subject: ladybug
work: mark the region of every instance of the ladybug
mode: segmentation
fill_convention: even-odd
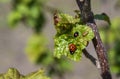
[[[83,37],[87,36],[89,32],[87,31],[85,31],[82,35]]]
[[[59,22],[59,18],[57,14],[58,13],[54,13],[54,18],[53,16],[54,21],[54,25],[55,25]]]
[[[69,44],[69,50],[71,55],[73,55],[77,48],[75,44]]]
[[[74,37],[76,37],[80,35],[78,34],[80,33],[76,32],[74,33]]]

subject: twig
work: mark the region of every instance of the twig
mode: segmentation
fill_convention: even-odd
[[[92,41],[94,45],[100,64],[101,68],[101,73],[102,79],[112,79],[111,74],[109,68],[108,62],[106,54],[106,51],[101,40],[98,30],[96,24],[94,20],[94,16],[91,10],[90,0],[76,0],[77,3],[81,12],[81,15],[83,23],[89,25],[92,29],[93,31],[95,36]]]
[[[96,67],[97,65],[98,70],[100,68],[100,64],[98,60],[96,58],[89,54],[87,50],[85,49],[84,48],[83,53],[87,59],[88,58]]]

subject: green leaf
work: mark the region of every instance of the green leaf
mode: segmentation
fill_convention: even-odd
[[[32,62],[36,63],[41,55],[45,53],[47,51],[46,44],[46,40],[45,42],[46,38],[45,40],[44,36],[36,34],[35,34],[33,35],[32,35],[30,39],[28,41],[26,49],[26,53],[31,62]]]
[[[8,22],[11,27],[17,26],[15,25],[21,20],[22,16],[22,14],[16,11],[14,11],[10,13],[8,17]]]
[[[45,76],[44,71],[45,70],[38,70],[38,71],[31,73],[25,76],[25,79],[50,79],[50,78]]]
[[[108,22],[109,25],[111,25],[111,22],[109,16],[105,13],[101,13],[103,14],[98,14],[94,15],[94,18],[99,20],[103,20],[107,22]]]
[[[13,68],[9,68],[7,72],[3,74],[0,74],[0,79],[25,79],[25,77],[19,73],[17,69]]]
[[[41,9],[37,6],[34,6],[30,8],[30,17],[35,18],[35,19],[38,18],[39,14],[41,13]]]
[[[49,77],[45,76],[44,71],[45,70],[39,70],[35,72],[29,74],[25,76],[21,75],[18,71],[17,69],[13,68],[9,68],[7,72],[3,74],[0,74],[0,79],[51,79]]]
[[[73,27],[75,24],[80,22],[80,19],[77,19],[72,16],[71,16],[67,14],[59,13],[61,14],[58,14],[59,21],[55,27],[58,33],[60,34],[64,33],[63,34],[65,33],[70,31]],[[69,31],[68,31],[68,30],[69,30]]]
[[[30,14],[29,7],[27,7],[27,5],[20,4],[18,5],[17,6],[16,11],[18,11],[21,15],[22,13],[22,17],[30,16],[28,15]]]

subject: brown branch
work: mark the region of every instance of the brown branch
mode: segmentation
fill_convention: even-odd
[[[92,41],[96,50],[97,55],[100,63],[101,67],[102,74],[100,75],[104,78],[102,79],[112,79],[111,76],[110,72],[107,58],[106,51],[100,38],[100,37],[96,24],[92,23],[94,24],[90,23],[86,23],[93,29],[95,36],[95,37]]]
[[[95,36],[92,41],[94,45],[100,64],[101,68],[101,73],[102,79],[112,79],[111,74],[109,68],[108,62],[106,54],[106,51],[101,40],[98,30],[96,24],[94,20],[94,16],[91,10],[90,0],[76,0],[77,3],[81,12],[81,15],[82,19],[80,19],[84,22],[82,23],[89,25],[92,29],[94,33]]]
[[[97,59],[95,58],[91,55],[90,55],[86,49],[85,50],[84,48],[83,53],[85,56],[87,58],[96,66],[99,68],[97,63]]]

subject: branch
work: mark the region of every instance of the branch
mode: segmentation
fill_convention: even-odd
[[[91,27],[93,31],[95,36],[92,41],[94,45],[100,64],[101,68],[101,73],[102,79],[112,79],[111,74],[109,68],[108,62],[106,54],[107,53],[104,47],[99,34],[96,24],[94,20],[94,16],[92,11],[91,10],[90,0],[76,0],[77,3],[81,12],[81,15],[82,19],[80,20],[82,20],[84,24],[86,24]]]
[[[101,66],[101,74],[102,72],[101,76],[104,78],[102,79],[112,79],[109,68],[108,61],[106,53],[107,55],[107,53],[104,47],[99,34],[96,24],[92,23],[86,23],[93,29],[95,36],[92,41],[96,50],[97,55]]]
[[[85,50],[84,48],[83,53],[87,59],[88,58],[96,67],[97,65],[97,68],[100,68],[100,64],[98,60],[91,55],[90,55],[86,49]]]

